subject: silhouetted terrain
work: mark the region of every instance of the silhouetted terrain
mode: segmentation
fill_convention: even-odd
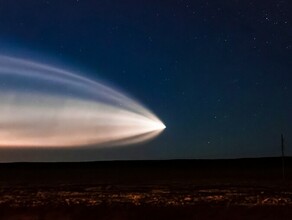
[[[292,158],[285,158],[285,182],[282,177],[281,158],[261,158],[259,159],[212,160],[181,160],[159,161],[122,161],[71,163],[20,163],[0,164],[0,219],[136,219],[292,219]]]

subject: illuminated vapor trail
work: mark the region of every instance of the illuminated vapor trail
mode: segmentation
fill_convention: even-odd
[[[0,56],[0,147],[65,147],[90,145],[97,146],[109,146],[122,145],[136,143],[145,141],[155,137],[165,128],[164,124],[152,113],[140,104],[132,99],[113,89],[100,83],[72,73],[64,70],[26,60],[18,59],[5,56]]]

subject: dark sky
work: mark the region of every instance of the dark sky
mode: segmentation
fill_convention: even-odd
[[[77,0],[73,1],[46,0],[0,0],[0,52],[34,57],[45,62],[56,62],[82,71],[93,79],[104,79],[135,97],[156,113],[161,120],[166,124],[167,128],[156,140],[142,145],[101,150],[93,149],[32,151],[22,150],[1,152],[3,157],[13,157],[25,160],[45,160],[50,157],[59,160],[137,159],[209,158],[278,156],[280,152],[280,133],[285,133],[288,151],[292,157],[292,119],[291,115],[292,109],[292,2],[288,0],[244,0],[216,1],[149,0],[145,1],[129,0]]]

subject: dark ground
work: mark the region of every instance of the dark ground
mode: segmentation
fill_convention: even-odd
[[[292,219],[292,158],[286,158],[286,180],[282,180],[281,158],[263,158],[261,159],[220,160],[149,161],[99,162],[77,163],[26,163],[0,164],[0,219],[51,219],[56,220],[61,219],[97,219],[124,220],[129,219],[133,220],[154,219],[205,219]]]

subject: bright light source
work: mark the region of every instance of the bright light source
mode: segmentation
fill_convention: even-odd
[[[4,56],[0,56],[0,147],[14,146],[19,147],[66,147],[87,145],[102,146],[107,146],[129,144],[141,142],[148,140],[158,135],[166,127],[155,115],[136,101],[117,91],[103,84],[72,73],[67,71],[33,62]]]

